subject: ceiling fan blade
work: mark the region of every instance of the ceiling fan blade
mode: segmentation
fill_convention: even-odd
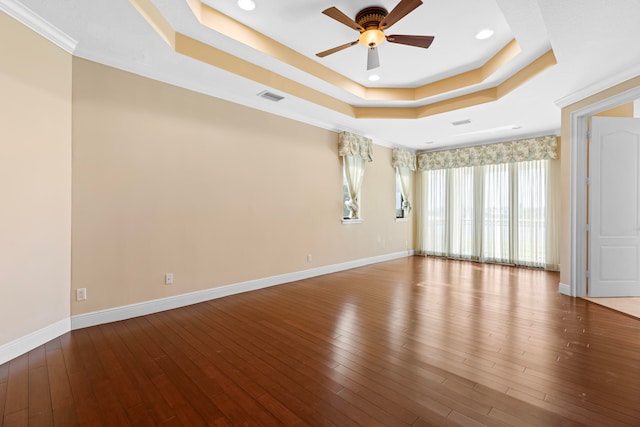
[[[372,48],[368,48],[367,63],[367,70],[370,70],[376,68],[380,66],[379,60],[379,56],[378,52],[377,47],[370,47]]]
[[[388,42],[401,44],[419,47],[424,48],[428,48],[432,43],[435,37],[431,36],[405,35],[390,35],[385,38]]]
[[[364,31],[364,28],[342,12],[334,6],[323,11],[322,13],[355,30]]]
[[[381,21],[379,25],[379,29],[387,29],[411,12],[423,3],[421,0],[401,0],[391,12]]]
[[[315,54],[319,57],[324,57],[337,52],[345,49],[354,45],[358,43],[358,39],[357,41],[350,42],[340,46]]]

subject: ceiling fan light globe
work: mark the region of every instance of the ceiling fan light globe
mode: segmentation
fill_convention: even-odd
[[[359,43],[367,47],[375,47],[381,44],[385,40],[385,36],[382,31],[377,29],[367,30],[360,34]]]

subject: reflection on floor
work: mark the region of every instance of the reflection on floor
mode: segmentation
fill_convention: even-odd
[[[640,297],[627,297],[625,298],[584,298],[590,301],[596,303],[615,310],[619,311],[637,318],[640,318]]]

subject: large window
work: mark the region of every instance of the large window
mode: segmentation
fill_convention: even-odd
[[[422,229],[418,250],[425,254],[538,267],[557,268],[556,251],[548,250],[554,246],[554,227],[549,227],[552,195],[550,191],[551,160],[535,160],[520,162],[422,171]]]

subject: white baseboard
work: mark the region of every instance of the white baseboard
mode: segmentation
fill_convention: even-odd
[[[572,296],[571,294],[571,290],[570,285],[568,285],[563,283],[559,283],[559,293],[564,294],[562,295]]]
[[[275,276],[238,283],[180,295],[159,299],[73,316],[71,318],[71,326],[73,330],[131,318],[150,314],[181,307],[227,296],[314,277],[346,270],[372,264],[411,256],[415,254],[414,249],[400,252],[351,261]]]
[[[53,339],[71,330],[71,322],[68,317],[36,331],[0,346],[0,365],[5,363],[39,346],[44,344]]]

